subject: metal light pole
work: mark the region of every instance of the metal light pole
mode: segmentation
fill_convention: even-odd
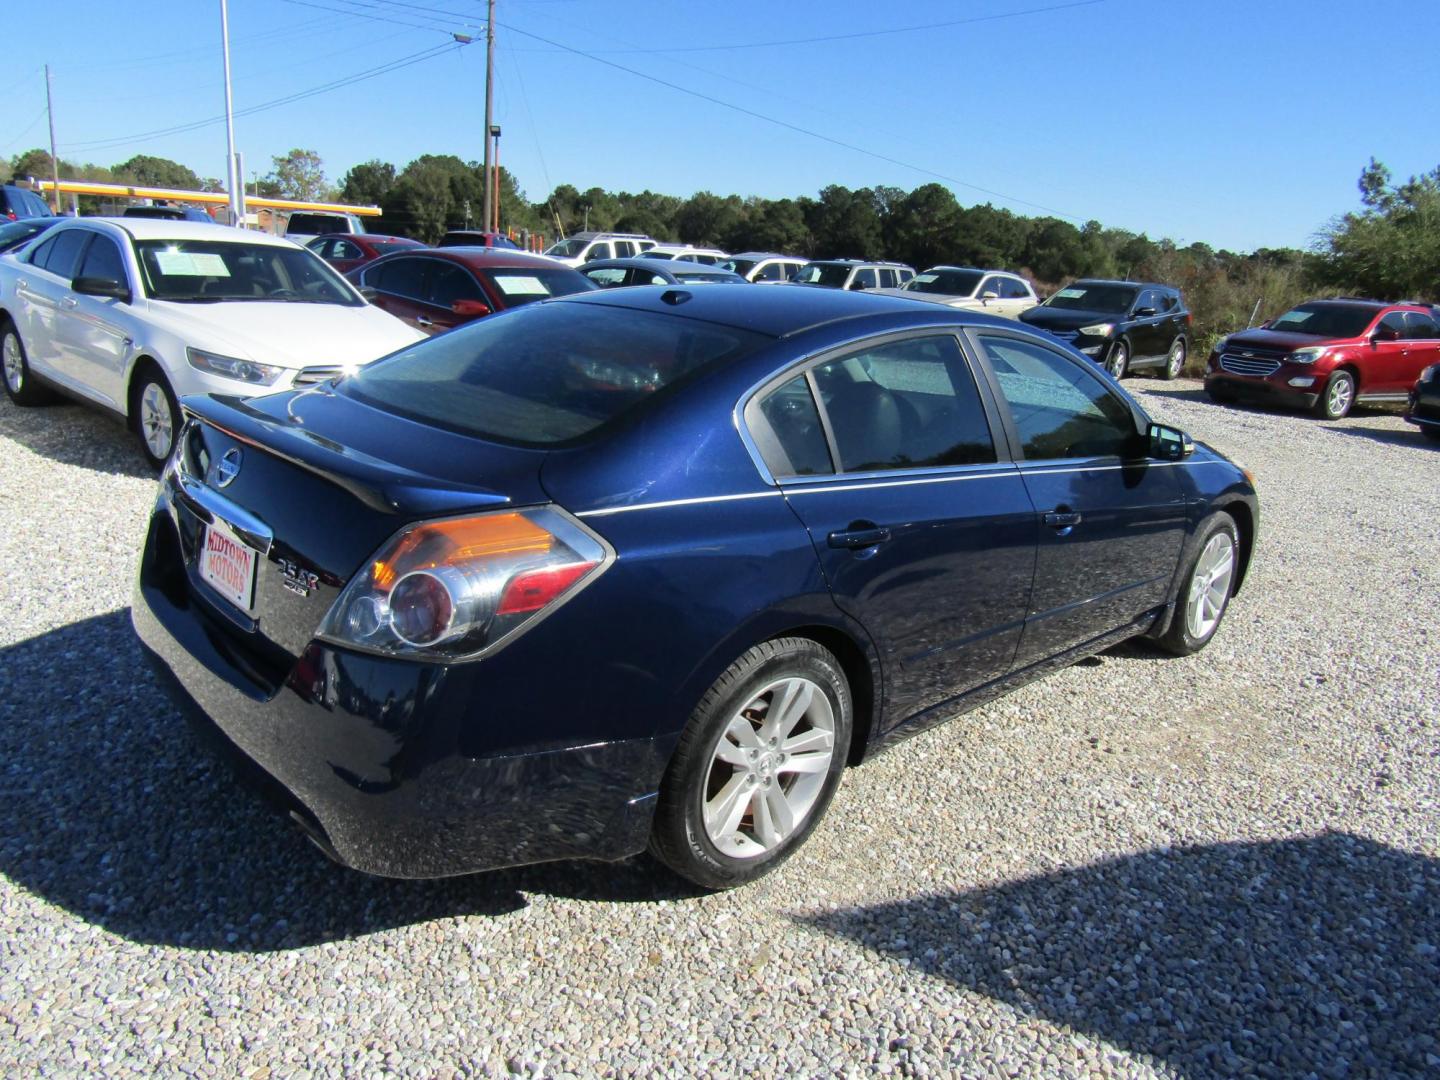
[[[491,163],[492,161],[490,132],[492,127],[493,97],[494,14],[495,0],[488,0],[488,10],[486,28],[487,49],[486,62],[485,106],[484,188],[483,219],[489,229],[493,213]]]
[[[229,198],[231,225],[243,228],[243,194],[239,191],[240,177],[237,173],[236,160],[228,28],[228,9],[227,0],[220,0],[227,142],[227,190]]]
[[[62,207],[58,171],[58,159],[56,150],[55,129],[51,88],[52,78],[48,64],[45,64],[45,70],[47,101],[47,115],[49,123],[50,154],[52,161],[52,178],[53,184],[52,193],[55,213],[61,213]]]
[[[500,183],[500,144],[501,127],[497,125],[490,125],[489,130],[490,139],[493,143],[493,166],[494,170],[493,181],[494,202],[493,217],[490,224],[486,226],[498,233],[500,229],[501,208]]]

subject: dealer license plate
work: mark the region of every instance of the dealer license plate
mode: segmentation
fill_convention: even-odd
[[[200,565],[201,578],[225,599],[247,612],[253,611],[256,570],[256,551],[243,543],[227,529],[212,525],[205,527]]]

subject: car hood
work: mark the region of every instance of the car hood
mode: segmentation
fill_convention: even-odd
[[[257,362],[292,368],[320,365],[350,366],[368,362],[427,336],[376,307],[284,302],[238,302],[206,304],[183,304],[150,300],[149,309],[154,321],[195,347]]]
[[[1027,324],[1048,330],[1068,331],[1095,324],[1107,322],[1113,323],[1125,321],[1126,315],[1085,310],[1052,308],[1041,305],[1030,308],[1021,314],[1020,319]]]
[[[1269,351],[1283,351],[1287,352],[1306,347],[1324,346],[1332,340],[1322,336],[1283,332],[1257,328],[1229,335],[1226,340],[1227,352],[1247,347]]]

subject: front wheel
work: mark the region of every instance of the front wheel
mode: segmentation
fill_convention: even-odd
[[[807,638],[783,638],[756,645],[737,660],[711,687],[691,716],[662,782],[650,843],[650,852],[679,875],[705,888],[724,889],[746,884],[775,868],[802,844],[824,813],[835,791],[849,751],[853,710],[849,686],[837,659],[827,650]]]
[[[1179,376],[1184,367],[1187,356],[1187,345],[1184,337],[1177,337],[1170,348],[1165,365],[1161,370],[1161,377],[1166,380],[1172,380]]]
[[[1180,656],[1192,654],[1204,648],[1217,631],[1233,592],[1238,561],[1238,540],[1233,520],[1226,514],[1218,513],[1199,532],[1196,555],[1188,568],[1177,598],[1177,608],[1165,633],[1156,639],[1156,644],[1170,653]]]
[[[133,388],[131,416],[134,428],[140,440],[142,454],[153,469],[160,470],[170,455],[180,423],[180,409],[167,379],[154,363],[147,363],[138,375]]]
[[[1344,370],[1336,370],[1330,377],[1323,392],[1315,406],[1316,415],[1325,420],[1338,420],[1348,415],[1354,403],[1355,393],[1355,381],[1353,375]]]
[[[1124,378],[1128,370],[1129,352],[1127,344],[1122,340],[1117,340],[1112,347],[1105,365],[1107,371],[1118,381]]]

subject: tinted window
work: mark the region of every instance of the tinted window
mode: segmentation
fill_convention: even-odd
[[[457,266],[436,262],[431,268],[427,281],[425,299],[429,304],[449,309],[457,300],[475,300],[484,298],[479,287],[465,270]]]
[[[876,271],[871,268],[862,268],[856,271],[853,281],[849,287],[853,289],[860,288],[873,288],[877,286],[878,282]]]
[[[421,299],[424,295],[424,278],[428,260],[406,257],[383,263],[370,272],[366,278],[367,284],[389,294],[412,299]]]
[[[28,253],[28,262],[38,267],[43,267],[55,243],[55,239],[53,237],[34,246]]]
[[[1164,312],[1170,312],[1175,310],[1179,307],[1180,299],[1178,293],[1168,292],[1160,293],[1160,310]]]
[[[1269,326],[1272,330],[1313,335],[1323,337],[1355,337],[1362,333],[1374,317],[1377,309],[1372,306],[1342,303],[1313,302],[1300,305],[1275,319]]]
[[[1406,331],[1405,336],[1410,339],[1432,339],[1440,337],[1440,329],[1432,318],[1421,313],[1409,312],[1405,314]]]
[[[40,233],[53,226],[55,218],[45,219],[24,219],[0,225],[0,252],[10,250],[18,247]]]
[[[932,269],[919,274],[904,286],[909,291],[967,297],[971,296],[983,276],[979,271],[962,270]]]
[[[798,376],[770,393],[760,404],[760,411],[774,437],[775,445],[761,447],[767,464],[774,476],[796,476],[826,474],[834,471],[818,411],[805,376]]]
[[[613,257],[610,242],[596,242],[585,256],[584,261],[588,262],[593,261],[609,259]]]
[[[1131,409],[1085,366],[1042,346],[1014,339],[982,335],[980,339],[1009,408],[1027,460],[1101,456],[1129,456],[1135,448],[1138,433]]]
[[[637,245],[629,241],[615,241],[614,246],[618,257],[630,257],[637,254]]]
[[[1398,338],[1404,338],[1406,330],[1404,313],[1399,312],[1390,312],[1378,324],[1377,329],[1385,329],[1394,331]]]
[[[1149,308],[1157,313],[1162,310],[1162,306],[1159,294],[1154,290],[1144,290],[1140,295],[1135,305],[1137,313],[1141,308]]]
[[[786,265],[778,262],[773,262],[763,265],[755,280],[771,281],[776,282],[787,280]]]
[[[813,375],[829,420],[843,471],[862,471],[971,464],[996,461],[993,443],[974,381],[954,339],[947,336],[893,342],[817,365]]]
[[[756,260],[731,258],[719,263],[723,268],[744,276],[749,274],[751,270],[756,264]],[[763,272],[759,277],[764,277]]]
[[[82,248],[92,234],[88,230],[78,229],[69,229],[61,232],[55,237],[44,256],[43,268],[49,272],[68,280],[75,277]]]
[[[1129,311],[1138,291],[1135,287],[1120,285],[1078,283],[1057,291],[1046,302],[1045,306],[1059,309],[1092,311],[1109,314],[1121,314]]]
[[[363,258],[364,254],[360,248],[352,242],[344,240],[335,240],[325,257],[345,260]]]
[[[843,287],[849,275],[850,267],[844,264],[826,263],[810,263],[797,272],[793,279],[798,282],[839,288]]]
[[[111,279],[125,284],[128,280],[120,250],[116,243],[107,236],[96,235],[86,253],[82,267],[77,276]]]
[[[770,339],[748,331],[667,315],[589,304],[528,305],[498,318],[482,319],[368,365],[336,385],[339,391],[391,412],[465,434],[527,445],[551,445],[580,438],[632,412],[654,406],[676,388],[702,372],[754,352]]]
[[[893,288],[897,286],[897,275],[893,269],[883,268],[879,271],[881,288]]]
[[[581,273],[592,281],[602,287],[615,287],[623,285],[627,272],[624,268],[616,267],[603,267],[585,270]]]
[[[999,282],[999,296],[1006,299],[1028,299],[1031,295],[1029,289],[1025,283],[1017,279],[1011,278],[1000,278]]]

